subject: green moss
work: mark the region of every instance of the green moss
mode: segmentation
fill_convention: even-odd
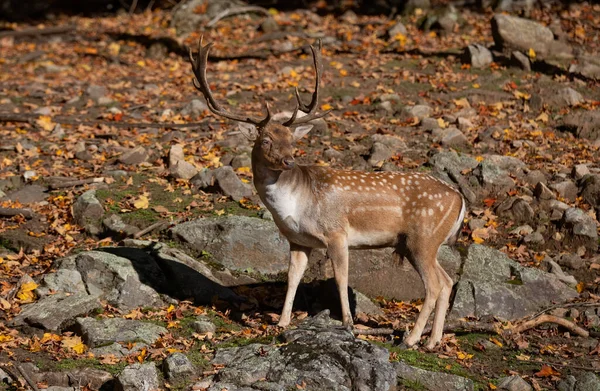
[[[245,346],[256,343],[263,344],[267,345],[272,343],[275,337],[272,336],[263,336],[265,337],[254,338],[236,337],[223,342],[217,345],[219,348],[240,347]]]
[[[68,371],[80,368],[93,368],[106,371],[114,375],[118,374],[128,365],[126,362],[122,362],[112,365],[101,364],[97,358],[83,358],[81,359],[65,359],[57,361],[37,363],[37,366],[43,371]]]
[[[425,386],[423,386],[420,382],[403,379],[404,380],[401,380],[399,384],[409,390],[426,390]]]

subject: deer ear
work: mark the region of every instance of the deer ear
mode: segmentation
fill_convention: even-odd
[[[252,141],[256,140],[258,136],[258,131],[255,125],[254,125],[247,123],[242,122],[238,122],[238,128],[241,133],[247,138]]]
[[[313,125],[304,125],[298,127],[294,130],[293,137],[294,141],[296,141],[300,139],[308,133],[313,127]]]

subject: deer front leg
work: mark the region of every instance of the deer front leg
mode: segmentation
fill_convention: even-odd
[[[327,250],[333,265],[334,274],[340,297],[342,314],[342,322],[345,327],[350,327],[353,325],[353,321],[350,309],[348,295],[348,257],[349,259],[347,240],[345,236],[340,235],[333,239],[328,245]]]
[[[309,248],[290,243],[290,262],[288,272],[288,286],[283,309],[277,326],[284,327],[288,326],[291,320],[291,314],[296,293],[299,284],[306,269],[311,249]]]

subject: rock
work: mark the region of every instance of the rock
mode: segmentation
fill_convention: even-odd
[[[39,203],[45,201],[47,196],[45,187],[38,185],[26,185],[20,189],[9,193],[5,197],[12,201],[17,201],[23,204]]]
[[[261,22],[260,26],[260,30],[267,34],[279,31],[279,26],[276,20],[272,17],[267,17]]]
[[[573,276],[565,274],[560,265],[548,257],[542,262],[548,263],[549,267],[549,272],[555,275],[558,279],[566,284],[571,287],[575,288],[577,285],[577,280]]]
[[[278,229],[273,223],[261,219],[238,216],[230,216],[223,218],[204,218],[183,223],[171,228],[170,233],[174,239],[189,246],[198,253],[204,252],[209,254],[211,262],[218,263],[230,270],[241,271],[254,271],[264,275],[275,274],[287,271],[289,254],[289,246],[288,241],[281,237]]]
[[[81,385],[86,385],[88,389],[95,390],[100,390],[112,385],[113,377],[110,373],[105,371],[87,367],[89,368],[79,368],[71,370],[66,373],[70,385],[76,386]],[[77,386],[76,390],[80,390]]]
[[[444,390],[445,391],[463,391],[474,390],[474,384],[472,380],[455,375],[438,372],[429,371],[409,365],[403,361],[400,361],[393,364],[399,380],[409,381],[409,382],[418,384],[420,389],[434,391]]]
[[[430,106],[426,105],[417,105],[413,106],[407,106],[403,109],[403,113],[405,117],[410,118],[416,118],[420,121],[425,118],[430,117],[433,112],[433,110]]]
[[[231,197],[236,201],[238,201],[245,197],[249,197],[253,194],[252,189],[250,186],[242,182],[236,174],[231,166],[224,166],[210,171],[206,170],[201,172],[191,179],[192,184],[202,190],[210,192],[216,191]]]
[[[474,158],[466,154],[459,154],[456,152],[453,151],[449,152],[441,152],[434,155],[430,158],[429,163],[434,169],[436,171],[442,174],[446,173],[450,173],[456,176],[460,176],[462,171],[469,171],[478,166],[479,162]]]
[[[580,74],[585,77],[598,80],[600,77],[600,62],[595,56],[591,55],[585,55],[579,57],[576,64],[571,64],[569,68],[569,73],[575,73]]]
[[[193,99],[186,105],[181,109],[180,114],[185,117],[186,116],[197,117],[204,113],[208,108],[207,104],[203,101],[199,99]]]
[[[585,262],[579,255],[575,254],[571,254],[567,253],[568,254],[563,254],[556,260],[559,265],[567,267],[573,270],[578,270],[585,266]]]
[[[598,237],[597,232],[597,225],[596,221],[582,210],[578,208],[570,208],[565,211],[563,218],[563,221],[568,228],[571,229],[574,235],[582,236],[591,239],[591,244],[597,246],[596,242]]]
[[[529,58],[524,54],[519,51],[512,51],[511,54],[511,64],[525,71],[531,71],[531,63]]]
[[[293,330],[285,331],[282,335],[285,343],[281,345],[269,345],[253,344],[242,347],[218,349],[211,364],[225,365],[215,377],[215,382],[208,391],[219,391],[223,389],[266,390],[294,389],[299,383],[309,390],[348,391],[352,389],[379,391],[395,389],[397,374],[389,360],[389,352],[385,349],[356,338],[349,332],[340,328],[334,328],[328,312],[324,311]]]
[[[97,308],[103,307],[100,303],[98,295],[89,295],[86,293],[79,293],[68,296],[64,293],[60,293],[44,297],[35,303],[24,306],[21,312],[13,320],[14,325],[21,326],[26,324],[34,327],[38,327],[47,330],[58,331],[75,317],[84,315]]]
[[[140,250],[128,248],[104,248],[100,251],[88,251],[78,254],[74,259],[74,264],[71,268],[79,271],[89,292],[96,295],[100,295],[112,305],[126,311],[142,306],[162,306],[163,302],[155,289],[164,290],[167,284],[163,272],[151,256]]]
[[[75,222],[89,233],[93,235],[97,235],[101,233],[100,222],[101,219],[104,214],[104,209],[101,203],[96,197],[96,190],[88,190],[79,196],[77,200],[73,205],[73,215]]]
[[[545,240],[543,235],[539,232],[535,232],[528,235],[527,235],[523,238],[523,242],[526,243],[541,244],[545,243]]]
[[[577,197],[578,189],[576,185],[570,180],[567,180],[562,182],[556,183],[549,185],[549,187],[557,192],[559,196],[569,201],[570,202],[574,202]]]
[[[575,389],[576,378],[572,375],[568,375],[564,380],[561,380],[557,386],[557,390],[562,391],[574,391]]]
[[[592,140],[600,139],[600,111],[587,111],[571,113],[564,116],[562,120],[558,125],[558,130],[568,131],[580,138],[586,138]]]
[[[496,250],[479,245],[471,245],[463,265],[463,272],[457,285],[455,297],[449,317],[455,319],[467,316],[473,316],[477,318],[489,315],[504,319],[514,319],[533,314],[542,308],[577,297],[577,292],[564,284],[555,276],[537,269],[524,267],[510,259],[504,254]]]
[[[354,290],[354,294],[356,302],[355,312],[356,314],[361,313],[371,316],[384,315],[383,310],[366,296],[358,291]]]
[[[537,199],[542,200],[549,200],[554,199],[556,198],[554,194],[544,183],[540,182],[538,182],[534,190],[534,195]]]
[[[569,87],[561,89],[558,93],[558,98],[564,102],[567,106],[573,106],[577,105],[581,103],[585,100],[581,94],[575,90]]]
[[[51,273],[44,276],[40,287],[36,289],[36,293],[40,296],[45,296],[51,291],[70,293],[86,293],[86,287],[79,272],[75,270],[63,269],[58,269],[55,273]]]
[[[441,140],[442,145],[447,147],[458,148],[468,146],[469,142],[466,136],[458,129],[454,127],[452,127],[445,130],[444,134]]]
[[[470,65],[474,68],[483,68],[489,66],[493,61],[492,53],[485,46],[478,44],[471,44],[466,47],[463,53],[463,62]]]
[[[192,326],[196,332],[200,334],[213,333],[213,335],[216,331],[216,327],[215,324],[208,320],[197,320],[192,323]]]
[[[546,185],[547,181],[545,175],[542,171],[538,170],[532,170],[527,173],[524,179],[530,185],[535,187],[539,183]]]
[[[594,373],[590,372],[583,372],[576,376],[575,391],[589,391],[600,390],[600,381]]]
[[[195,371],[194,366],[185,354],[178,352],[172,354],[165,359],[163,363],[163,370],[166,377],[168,379],[171,381],[180,382],[186,379],[192,375]]]
[[[120,318],[108,318],[104,319],[84,318],[77,318],[75,324],[75,328],[77,332],[81,336],[86,345],[93,348],[116,342],[141,342],[150,345],[157,341],[161,335],[168,332],[165,328],[152,323],[135,320]]]
[[[426,131],[430,132],[441,128],[437,120],[433,118],[424,118],[421,122],[421,128],[425,131]]]
[[[583,178],[580,183],[581,191],[581,196],[583,200],[596,209],[597,216],[600,218],[600,177],[599,173],[594,175],[588,175]]]
[[[138,363],[126,366],[116,379],[114,389],[116,391],[147,391],[160,389],[160,384],[158,378],[158,374],[154,363],[150,362],[149,363],[139,364]]]
[[[590,170],[587,164],[578,164],[573,167],[572,172],[572,176],[577,180],[581,179],[587,175],[590,174]]]
[[[199,173],[198,172],[197,168],[192,164],[184,160],[179,160],[170,170],[171,175],[175,178],[189,180]]]
[[[174,167],[180,161],[184,161],[185,159],[184,151],[183,149],[183,145],[179,144],[175,144],[177,145],[172,145],[169,151],[169,162],[168,166],[170,169]]]
[[[89,97],[91,99],[97,104],[101,104],[101,102],[105,102],[108,91],[105,86],[91,85],[86,89],[86,93]]]
[[[394,155],[394,151],[385,144],[379,142],[375,142],[371,149],[370,155],[368,163],[372,166],[377,166],[381,164]]]
[[[144,162],[148,159],[149,155],[145,148],[141,146],[139,146],[125,152],[118,158],[119,162],[128,165],[136,165],[140,164]]]
[[[395,37],[399,34],[406,36],[408,32],[405,26],[404,25],[401,21],[397,21],[388,31],[388,33],[389,37],[393,39]]]
[[[12,378],[3,370],[0,367],[0,384],[8,384],[12,382]]]
[[[531,391],[533,388],[523,379],[517,375],[512,376],[503,378],[499,380],[498,387],[499,390],[518,391]]]
[[[231,164],[232,168],[237,170],[238,169],[244,167],[248,167],[248,168],[252,166],[251,162],[251,158],[248,154],[244,153],[237,155],[232,159]]]
[[[492,162],[491,160],[487,159],[479,164],[473,171],[473,174],[477,179],[479,183],[483,188],[485,192],[505,193],[514,188],[515,184],[514,180],[510,176],[508,172]]]
[[[534,21],[505,14],[495,14],[491,22],[492,35],[495,43],[499,50],[509,53],[515,50],[528,53],[530,49],[533,49],[538,57],[543,58],[550,53],[551,46],[554,40],[554,35],[550,29]]]
[[[139,228],[125,223],[120,216],[115,214],[112,214],[103,220],[103,225],[108,234],[114,237],[128,237],[133,235],[140,231]]]
[[[144,343],[138,342],[129,343],[125,345],[115,342],[115,343],[104,345],[90,349],[90,353],[97,357],[104,356],[114,356],[117,358],[121,358],[133,355],[139,354],[144,348],[148,349],[148,345]]]

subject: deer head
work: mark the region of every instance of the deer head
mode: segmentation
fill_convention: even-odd
[[[213,44],[209,43],[203,46],[201,37],[198,46],[198,55],[195,59],[190,48],[190,60],[195,77],[193,83],[196,89],[200,91],[205,98],[210,111],[219,116],[237,121],[241,133],[254,142],[253,157],[258,163],[262,163],[268,168],[275,171],[289,170],[295,167],[295,160],[293,154],[293,143],[304,136],[312,129],[313,125],[307,124],[312,120],[323,117],[331,111],[316,113],[319,97],[319,88],[322,69],[321,52],[322,44],[320,40],[317,41],[318,50],[311,44],[311,49],[316,76],[315,89],[309,104],[304,104],[301,99],[298,88],[295,89],[296,103],[292,116],[286,121],[282,123],[278,123],[272,120],[272,116],[269,105],[266,101],[264,102],[266,114],[264,118],[256,118],[232,113],[222,108],[212,95],[209,85],[206,78],[207,63],[209,52]],[[307,115],[298,117],[299,109]]]

